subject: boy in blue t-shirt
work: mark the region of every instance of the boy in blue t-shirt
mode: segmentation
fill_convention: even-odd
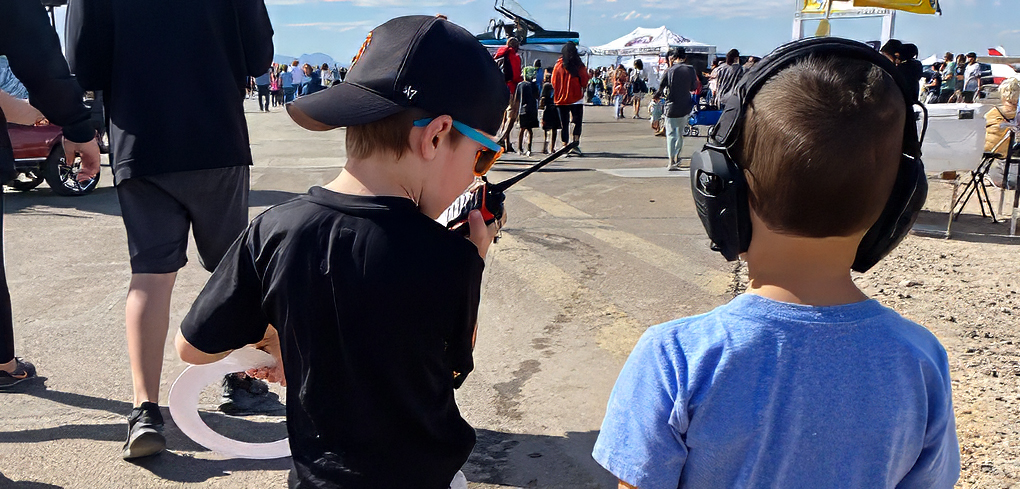
[[[855,285],[849,272],[862,238],[879,217],[893,189],[902,151],[906,104],[889,73],[868,61],[833,55],[810,55],[777,73],[752,97],[733,156],[747,180],[752,236],[745,256],[749,279],[747,293],[708,313],[651,327],[639,341],[619,375],[592,456],[620,480],[620,488],[926,488],[951,488],[959,477],[960,461],[946,351],[932,333],[864,295]]]

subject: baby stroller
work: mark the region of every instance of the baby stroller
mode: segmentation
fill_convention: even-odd
[[[710,127],[716,124],[720,117],[722,112],[717,106],[708,104],[705,99],[696,96],[692,96],[694,108],[684,129],[683,136],[692,136],[696,137],[700,135],[700,130],[698,126],[706,126]]]

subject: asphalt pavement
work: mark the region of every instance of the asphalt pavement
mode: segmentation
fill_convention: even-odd
[[[665,139],[653,136],[646,120],[614,119],[610,107],[586,107],[581,157],[562,158],[513,187],[507,194],[508,221],[487,262],[475,359],[476,368],[456,395],[464,416],[478,431],[478,444],[464,469],[471,488],[610,488],[616,482],[590,458],[612,386],[629,350],[647,326],[708,310],[732,297],[735,269],[710,249],[692,205],[687,172],[666,172]],[[99,189],[81,199],[55,196],[44,184],[33,191],[6,194],[5,239],[7,271],[14,309],[17,354],[36,364],[40,378],[12,392],[0,393],[0,488],[284,487],[290,459],[264,461],[226,459],[192,442],[175,427],[166,410],[168,452],[134,464],[119,458],[132,396],[124,332],[124,304],[130,273],[125,235],[109,168],[104,168]],[[254,160],[250,201],[252,215],[333,179],[345,162],[342,130],[314,134],[299,128],[278,108],[262,114],[252,99],[246,103]],[[186,366],[172,349],[172,335],[209,275],[199,266],[193,244],[189,251],[190,263],[178,274],[171,314],[171,333],[165,348],[161,406],[174,379]],[[229,417],[214,412],[217,394],[212,386],[201,397],[205,419],[220,432],[248,441],[267,441],[286,435],[282,416]],[[490,174],[491,181],[501,181],[541,159],[541,133],[530,157],[506,155]],[[682,154],[689,155],[704,142],[704,138],[687,138]]]

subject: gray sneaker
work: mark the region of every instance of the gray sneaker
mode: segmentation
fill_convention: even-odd
[[[9,373],[5,371],[0,370],[0,390],[6,389],[22,382],[36,377],[36,370],[33,364],[24,361],[19,358],[15,358],[15,370]]]
[[[154,455],[164,451],[167,442],[163,434],[164,422],[157,404],[150,402],[144,402],[138,407],[133,408],[128,418],[128,436],[124,445],[122,457],[127,460]]]

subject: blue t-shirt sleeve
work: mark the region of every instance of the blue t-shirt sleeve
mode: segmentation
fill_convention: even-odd
[[[618,478],[641,489],[676,488],[688,453],[682,439],[687,427],[686,410],[680,383],[686,369],[679,347],[662,334],[661,328],[653,327],[643,335],[625,363],[611,394],[603,424],[593,451],[594,459]]]
[[[937,368],[925,372],[928,395],[928,417],[923,446],[913,467],[897,485],[897,489],[949,489],[955,486],[960,474],[961,462],[952,401],[951,383],[948,360],[944,348],[937,346],[937,357],[933,359]]]

